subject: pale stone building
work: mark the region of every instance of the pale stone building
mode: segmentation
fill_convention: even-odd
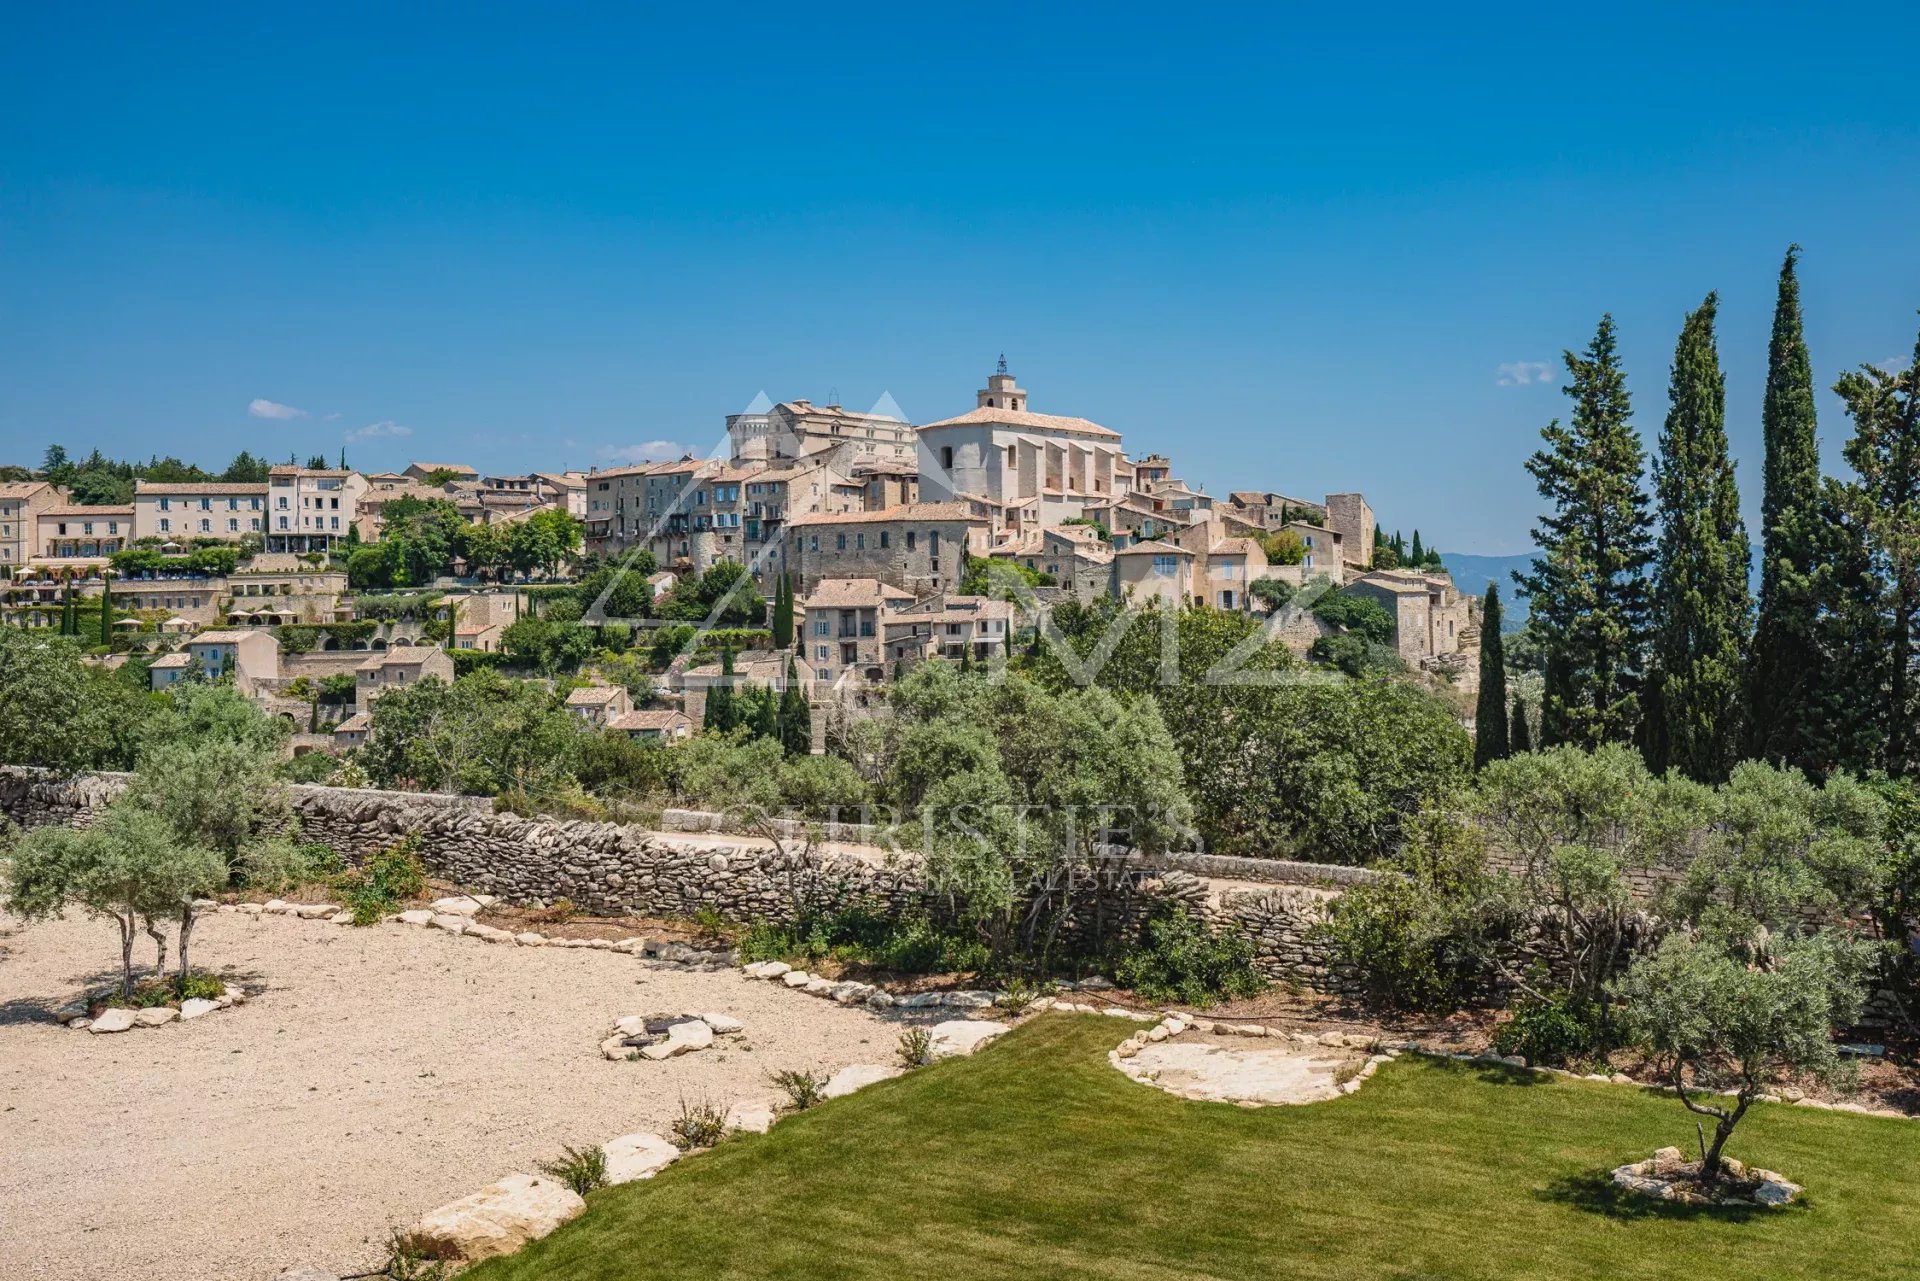
[[[946,593],[892,609],[882,622],[889,661],[909,666],[933,656],[956,662],[968,657],[977,662],[990,662],[1006,656],[1018,615],[1013,602],[989,597]]]
[[[36,535],[29,559],[43,563],[69,566],[79,563],[101,564],[131,543],[133,536],[133,505],[82,506],[61,504],[45,506],[36,515]]]
[[[239,693],[250,698],[265,694],[268,683],[277,684],[280,676],[280,647],[277,638],[267,631],[224,630],[203,632],[188,639],[181,650],[156,660],[149,668],[151,687],[158,692],[178,682],[196,663],[208,681],[216,681],[230,677]]]
[[[0,482],[0,565],[12,570],[27,564],[34,552],[38,530],[37,520],[41,512],[66,505],[66,494],[46,481],[17,482]]]
[[[1395,622],[1394,645],[1401,658],[1413,667],[1433,667],[1433,660],[1444,659],[1478,646],[1478,634],[1470,599],[1459,594],[1448,574],[1395,569],[1367,572],[1348,584],[1344,590],[1373,599],[1385,607]]]
[[[838,405],[815,406],[807,399],[798,399],[777,404],[765,413],[751,412],[727,416],[726,425],[732,458],[739,462],[797,461],[827,452],[846,451],[850,462],[874,461],[912,464],[917,451],[914,425],[893,416],[852,411]]]
[[[1120,433],[1084,418],[1034,413],[1029,408],[1027,391],[1017,385],[1003,361],[976,396],[975,410],[919,428],[920,490],[924,500],[938,503],[970,495],[1000,502],[1038,498],[1040,523],[1050,525],[1085,514],[1088,505],[1110,499],[1124,491],[1120,475],[1123,456]]]
[[[1116,591],[1122,597],[1142,605],[1155,598],[1169,607],[1180,608],[1194,597],[1194,553],[1174,543],[1157,540],[1148,540],[1116,550],[1114,554]]]
[[[265,531],[266,549],[271,552],[324,552],[345,544],[353,527],[358,500],[370,489],[367,480],[358,473],[341,469],[311,469],[284,463],[270,468],[267,487],[269,520]]]
[[[831,684],[850,672],[870,684],[887,679],[886,620],[897,610],[913,604],[913,594],[873,578],[834,578],[821,580],[796,602],[796,624],[803,649],[821,681]]]
[[[391,690],[411,686],[430,676],[450,683],[454,678],[453,662],[445,650],[437,646],[419,645],[402,645],[372,654],[357,666],[356,706],[358,711],[370,711],[373,702]]]
[[[824,578],[871,578],[914,595],[936,592],[955,586],[965,574],[967,557],[984,555],[992,549],[989,518],[967,502],[952,501],[914,505],[881,512],[814,513],[791,520],[786,566],[794,576],[797,595],[810,595]]]
[[[187,546],[193,539],[211,539],[233,543],[251,537],[264,539],[268,531],[268,484],[237,482],[163,483],[135,480],[133,521],[135,539],[157,539],[163,545]]]
[[[589,686],[570,691],[565,702],[566,710],[584,725],[596,728],[607,728],[613,720],[634,710],[631,697],[623,686]]]

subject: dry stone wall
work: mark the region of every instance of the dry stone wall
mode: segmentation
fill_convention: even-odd
[[[913,853],[781,850],[739,835],[666,833],[611,823],[537,820],[496,813],[485,798],[295,785],[290,789],[303,834],[356,861],[409,835],[418,839],[421,858],[432,873],[474,890],[521,902],[567,899],[589,913],[684,917],[707,908],[731,919],[788,922],[803,914],[866,901],[899,913],[926,903],[924,864]],[[1324,945],[1311,936],[1326,896],[1282,887],[1230,892],[1212,900],[1193,876],[1142,867],[1145,894],[1178,893],[1216,927],[1245,931],[1256,943],[1256,963],[1271,977],[1311,987],[1329,986]],[[0,767],[0,812],[23,827],[54,823],[84,826],[125,787],[125,775],[101,774],[62,779],[32,770]]]

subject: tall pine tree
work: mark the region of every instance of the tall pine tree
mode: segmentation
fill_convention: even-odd
[[[731,731],[739,721],[734,690],[734,656],[731,647],[723,649],[720,677],[707,690],[703,716],[703,729],[710,729],[723,733]]]
[[[1674,767],[1699,782],[1723,782],[1739,757],[1743,661],[1750,609],[1748,582],[1750,555],[1725,428],[1725,387],[1714,336],[1718,294],[1711,294],[1684,321],[1672,366],[1669,409],[1654,467],[1656,499],[1661,525],[1655,571],[1651,701],[1644,741],[1650,767],[1658,774]]]
[[[1822,484],[1812,370],[1803,332],[1796,269],[1799,245],[1789,247],[1779,273],[1762,415],[1764,445],[1760,600],[1746,678],[1746,749],[1749,756],[1810,769],[1820,769],[1831,748],[1818,737],[1820,686],[1825,669],[1818,645]]]
[[[1612,741],[1631,741],[1639,725],[1648,613],[1647,568],[1651,558],[1650,520],[1642,478],[1645,455],[1631,420],[1631,403],[1618,357],[1614,323],[1608,314],[1584,354],[1564,353],[1571,380],[1564,390],[1574,403],[1569,426],[1552,421],[1541,433],[1545,444],[1526,463],[1549,507],[1533,533],[1541,552],[1526,574],[1514,574],[1548,653],[1542,715],[1542,745],[1570,742],[1589,747]]]
[[[1913,667],[1920,658],[1920,344],[1917,340],[1912,365],[1897,373],[1866,365],[1842,376],[1834,386],[1854,424],[1854,435],[1845,448],[1845,457],[1858,479],[1845,488],[1846,503],[1882,585],[1877,639],[1881,645],[1884,696],[1873,698],[1863,709],[1884,725],[1883,767],[1895,775],[1911,772],[1920,753],[1915,734],[1916,693]]]
[[[1510,752],[1509,727],[1507,717],[1507,689],[1502,630],[1502,608],[1496,584],[1489,583],[1483,601],[1480,631],[1479,689],[1476,710],[1475,768],[1505,758]]]

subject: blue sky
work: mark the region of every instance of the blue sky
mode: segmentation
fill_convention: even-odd
[[[1616,6],[1606,11],[1407,6],[849,8],[734,4],[717,11],[608,8],[14,6],[0,53],[0,459],[36,461],[46,442],[222,463],[235,452],[337,452],[365,468],[450,458],[493,469],[607,465],[660,440],[710,448],[724,416],[763,392],[867,408],[886,393],[917,422],[963,411],[1001,350],[1041,411],[1087,415],[1125,432],[1135,453],[1160,448],[1207,489],[1365,490],[1385,521],[1460,552],[1521,551],[1538,502],[1520,465],[1542,422],[1564,411],[1558,355],[1615,312],[1648,444],[1658,433],[1672,343],[1684,311],[1718,288],[1732,427],[1750,512],[1758,505],[1758,401],[1775,271],[1786,244],[1801,242],[1809,340],[1823,387],[1845,366],[1911,352],[1920,294],[1920,117],[1912,93],[1913,6]],[[1835,467],[1845,420],[1823,395],[1823,443]],[[300,411],[300,417],[256,417],[256,400]]]

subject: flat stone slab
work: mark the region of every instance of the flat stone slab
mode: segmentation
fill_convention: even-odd
[[[135,1011],[124,1008],[111,1008],[104,1011],[87,1026],[86,1030],[92,1034],[102,1034],[123,1032],[135,1026]]]
[[[1121,1060],[1121,1069],[1132,1078],[1185,1097],[1206,1100],[1268,1104],[1294,1104],[1327,1101],[1340,1097],[1342,1091],[1337,1076],[1344,1067],[1361,1065],[1363,1056],[1330,1048],[1269,1041],[1256,1046],[1216,1045],[1188,1036],[1149,1044],[1132,1057]]]
[[[461,895],[441,898],[433,901],[430,906],[434,912],[467,916],[475,916],[485,905],[477,897]]]
[[[620,1184],[652,1177],[682,1155],[679,1149],[662,1137],[648,1133],[635,1133],[618,1137],[603,1145],[607,1163],[607,1181],[611,1184]]]
[[[982,1045],[1009,1030],[1010,1025],[988,1020],[952,1020],[934,1025],[930,1030],[933,1057],[938,1058],[971,1054]]]
[[[823,1097],[830,1099],[845,1096],[869,1085],[901,1075],[905,1069],[895,1065],[869,1064],[853,1064],[836,1071],[822,1090]]]

